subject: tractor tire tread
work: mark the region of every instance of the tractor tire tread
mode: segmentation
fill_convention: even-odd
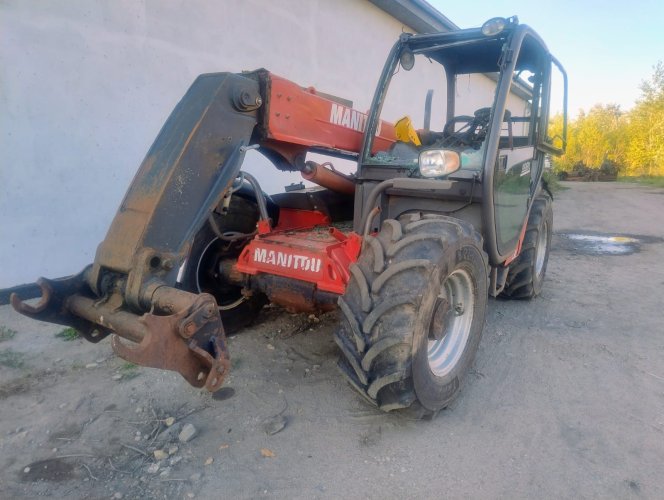
[[[412,354],[414,330],[422,288],[436,270],[438,261],[449,249],[450,241],[472,243],[481,251],[485,266],[484,270],[488,277],[488,258],[482,249],[482,238],[470,225],[453,218],[438,215],[420,217],[416,215],[401,221],[390,219],[384,221],[379,234],[365,237],[363,251],[353,269],[346,293],[338,301],[341,314],[340,325],[334,336],[341,353],[338,365],[347,380],[365,399],[384,411],[400,410],[419,420],[435,413],[421,405],[415,392],[412,374]]]

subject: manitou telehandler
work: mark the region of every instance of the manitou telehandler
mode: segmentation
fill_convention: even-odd
[[[551,196],[542,182],[545,155],[563,153],[567,130],[552,138],[547,130],[553,81],[560,80],[560,109],[566,122],[567,81],[565,71],[532,29],[513,18],[492,18],[480,28],[424,35],[402,34],[388,56],[368,113],[353,109],[351,102],[304,88],[267,71],[199,75],[169,117],[141,165],[91,265],[75,276],[54,280],[40,279],[41,298],[36,304],[11,296],[13,308],[32,318],[73,327],[92,343],[112,334],[112,348],[120,357],[138,364],[177,371],[192,385],[217,391],[230,367],[224,331],[246,325],[268,300],[292,311],[323,311],[338,307],[341,319],[335,338],[340,350],[339,367],[352,386],[381,410],[410,409],[424,414],[444,408],[455,397],[480,341],[489,295],[531,299],[540,292],[546,268],[552,228]],[[297,171],[318,187],[288,189],[282,194],[266,196],[255,177],[240,170],[246,153],[255,148],[279,169]],[[355,162],[355,173],[345,174],[328,162],[316,163],[319,154]]]

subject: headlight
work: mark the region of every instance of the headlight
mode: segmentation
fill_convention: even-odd
[[[492,36],[497,34],[503,31],[507,24],[507,19],[500,17],[496,17],[490,19],[483,24],[481,28],[482,34],[486,36]]]
[[[419,169],[422,176],[427,177],[439,177],[444,176],[456,171],[460,168],[460,158],[458,153],[450,150],[439,150],[426,150],[421,152],[419,156]]]

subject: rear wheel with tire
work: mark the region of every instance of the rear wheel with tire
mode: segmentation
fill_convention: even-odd
[[[221,317],[226,333],[232,333],[250,324],[267,301],[265,295],[255,292],[251,296],[243,293],[242,287],[226,282],[218,269],[222,259],[230,259],[238,257],[244,245],[248,242],[248,238],[231,241],[221,240],[207,221],[195,238],[179,285],[182,289],[196,293],[208,293],[214,296],[218,303]],[[255,229],[258,218],[258,210],[255,203],[240,196],[233,196],[227,214],[223,215],[213,212],[218,228],[222,234],[232,236],[240,233],[251,234]]]
[[[532,299],[541,293],[547,266],[551,242],[553,222],[552,199],[548,193],[542,192],[534,200],[529,217],[520,256],[510,265],[505,288],[500,296],[512,299]]]
[[[384,411],[403,409],[415,410],[419,417],[446,407],[457,395],[463,378],[472,362],[480,340],[485,318],[488,293],[486,254],[482,251],[482,239],[471,225],[452,217],[411,217],[405,221],[386,220],[377,236],[366,236],[359,260],[350,268],[351,279],[339,303],[342,318],[335,339],[341,350],[339,367],[349,381],[364,397]]]

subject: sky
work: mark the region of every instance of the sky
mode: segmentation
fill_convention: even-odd
[[[587,110],[595,104],[619,104],[622,110],[629,110],[640,95],[639,84],[653,74],[653,66],[660,60],[664,61],[664,0],[635,0],[631,1],[603,0],[552,1],[546,0],[474,0],[470,2],[438,0],[428,0],[430,4],[461,28],[477,27],[491,17],[517,15],[520,23],[530,25],[543,38],[552,54],[562,63],[568,73],[569,83],[569,97],[568,110],[571,117],[577,116],[579,109]]]

